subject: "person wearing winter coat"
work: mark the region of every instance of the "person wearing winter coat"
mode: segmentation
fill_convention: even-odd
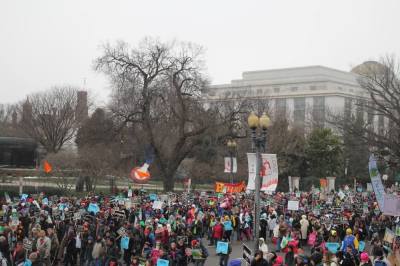
[[[225,236],[222,241],[223,242],[227,242],[228,244],[228,250],[227,254],[220,253],[216,255],[220,256],[219,265],[220,266],[228,266],[229,257],[232,251],[232,248],[230,243],[229,243],[227,238]]]
[[[251,262],[250,266],[268,266],[268,262],[263,257],[263,253],[262,251],[258,251],[257,253],[256,251],[254,258]]]
[[[301,236],[300,241],[301,239],[301,245],[303,246],[305,245],[307,241],[308,231],[309,225],[310,225],[308,220],[307,219],[306,215],[302,215],[302,217],[300,221],[300,226]]]
[[[46,235],[45,231],[43,230],[42,229],[39,233],[39,237],[37,241],[37,246],[36,246],[38,254],[39,254],[39,259],[43,264],[47,266],[51,265],[50,257],[51,251],[51,241]]]
[[[224,233],[224,229],[222,224],[218,221],[217,221],[212,230],[212,243],[215,245],[218,240],[219,242],[222,238]]]
[[[21,242],[17,242],[16,247],[12,253],[12,259],[13,265],[18,266],[24,263],[26,255],[25,248],[24,250],[23,243]]]

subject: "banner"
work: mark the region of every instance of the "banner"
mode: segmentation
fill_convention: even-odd
[[[320,181],[320,188],[321,188],[325,189],[327,186],[327,179],[323,178],[322,178],[318,181]]]
[[[293,192],[292,177],[290,176],[288,176],[289,191],[289,192]]]
[[[377,163],[375,158],[372,154],[369,159],[369,170],[371,181],[372,187],[374,191],[378,204],[380,210],[383,211],[384,205],[384,201],[385,191],[382,182],[380,174],[377,167]]]
[[[224,160],[225,163],[224,168],[224,172],[227,173],[237,173],[237,158],[233,156],[231,161],[231,157],[225,157]],[[232,167],[231,163],[233,164],[233,168],[230,167]]]
[[[383,214],[391,216],[400,216],[400,200],[398,196],[397,195],[393,195],[385,194],[384,197],[384,206],[383,211],[382,209]]]
[[[218,193],[239,193],[244,191],[246,187],[245,182],[243,181],[239,183],[235,183],[231,184],[232,183],[215,182],[215,192]]]
[[[261,191],[265,191],[274,192],[276,189],[278,182],[278,167],[276,154],[261,154],[261,164],[260,175],[262,179]],[[256,167],[257,159],[255,153],[247,153],[248,159],[248,163],[249,177],[248,181],[247,190],[254,190],[255,188]]]

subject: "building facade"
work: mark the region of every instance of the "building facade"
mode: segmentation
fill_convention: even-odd
[[[284,115],[295,125],[302,127],[315,126],[325,127],[329,126],[327,119],[329,115],[351,113],[358,111],[360,115],[367,117],[365,110],[358,110],[359,103],[369,100],[369,93],[360,86],[358,81],[360,69],[364,69],[365,64],[375,64],[375,62],[365,62],[348,72],[334,69],[322,66],[311,66],[281,69],[243,72],[241,79],[231,81],[229,84],[215,85],[211,86],[206,96],[208,102],[219,101],[232,101],[244,99],[250,99],[265,100],[268,105],[269,114],[273,117]]]

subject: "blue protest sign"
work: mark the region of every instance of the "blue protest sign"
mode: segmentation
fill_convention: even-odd
[[[97,214],[100,210],[97,204],[95,203],[90,203],[87,210],[89,213],[92,212],[95,214]]]
[[[169,266],[169,261],[167,260],[162,259],[158,259],[157,262],[157,266]]]
[[[359,241],[359,245],[358,248],[359,252],[363,252],[365,248],[365,242],[363,241]]]
[[[129,237],[123,236],[121,239],[121,249],[127,250],[128,248],[129,250]]]
[[[219,254],[228,254],[228,244],[229,246],[228,242],[224,242],[218,241],[217,244],[216,253]]]
[[[47,198],[43,198],[42,203],[43,205],[47,205],[48,207],[49,203],[49,202]]]
[[[157,201],[158,198],[156,194],[149,194],[149,197],[150,201]]]
[[[21,201],[23,201],[27,199],[28,197],[28,195],[26,194],[22,194],[21,197]]]
[[[326,247],[329,251],[330,252],[333,254],[336,254],[337,253],[339,248],[340,248],[340,244],[339,243],[331,242],[326,242],[325,245]]]

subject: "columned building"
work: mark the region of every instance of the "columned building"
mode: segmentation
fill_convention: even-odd
[[[373,62],[365,62],[348,72],[322,66],[310,66],[291,68],[254,71],[243,72],[241,79],[233,80],[229,84],[215,85],[211,86],[206,96],[207,100],[211,105],[213,101],[238,101],[242,99],[250,99],[265,100],[268,104],[269,112],[272,117],[276,116],[285,115],[294,125],[307,128],[310,126],[318,126],[322,127],[330,126],[326,123],[328,115],[332,114],[357,113],[367,119],[366,111],[359,107],[359,103],[369,100],[369,94],[358,84],[359,71],[379,63]]]

